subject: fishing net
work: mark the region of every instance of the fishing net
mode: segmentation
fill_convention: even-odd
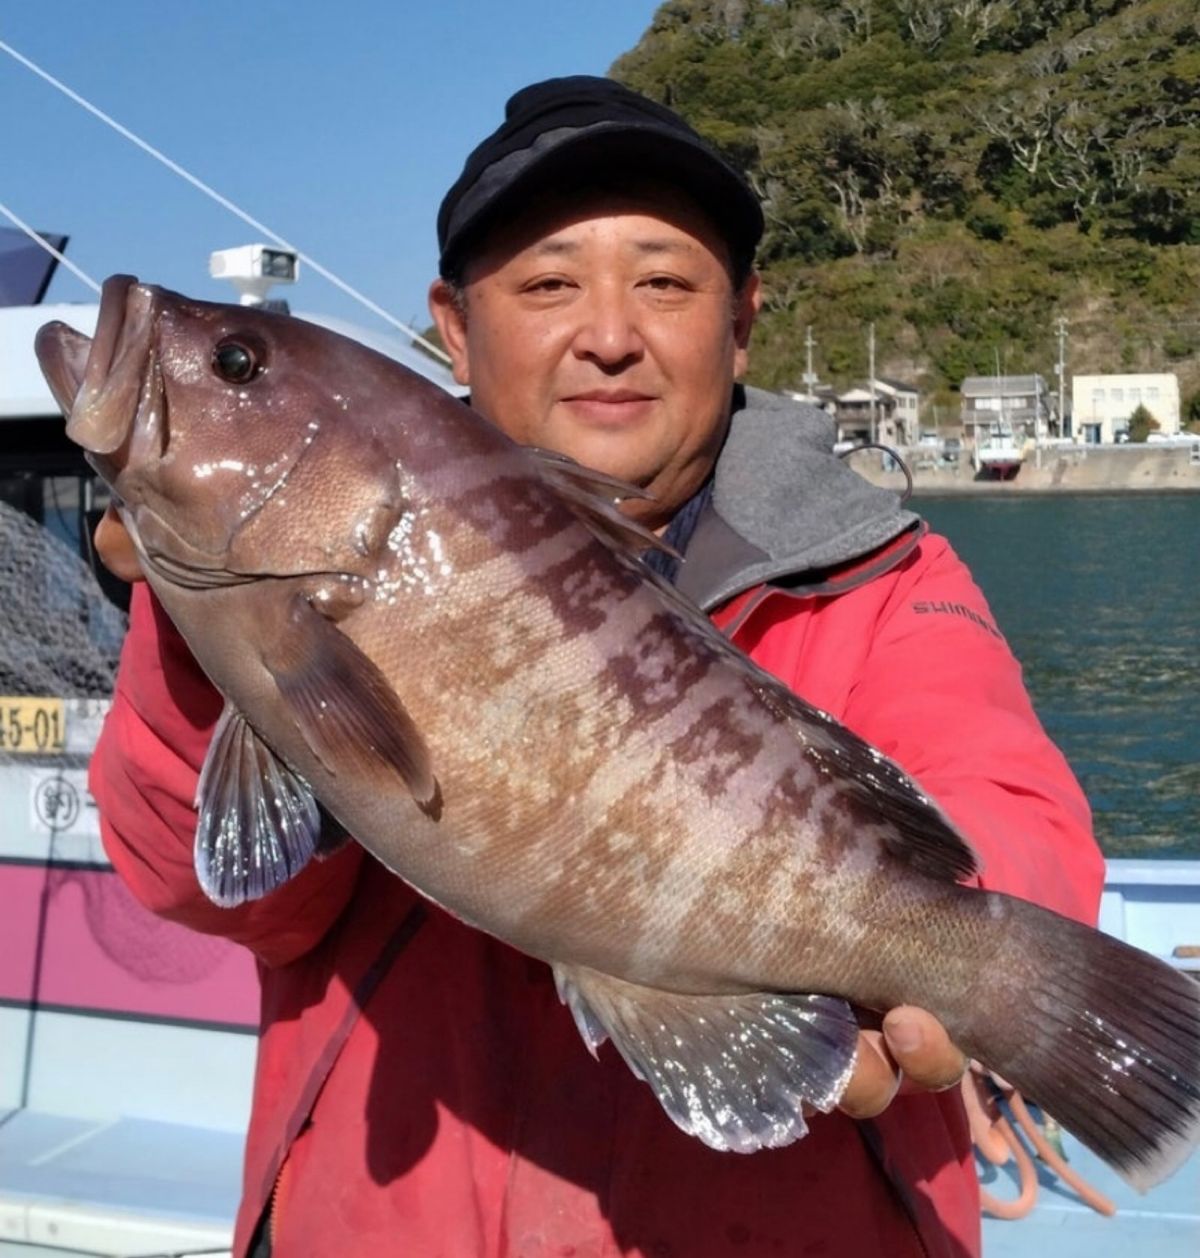
[[[74,949],[96,950],[140,984],[190,984],[203,980],[227,962],[232,945],[159,919],[140,906],[107,864],[97,838],[84,781],[91,747],[114,687],[119,651],[127,629],[127,616],[107,599],[91,570],[65,542],[23,512],[0,500],[0,724],[0,813],[7,828],[0,836],[0,858],[38,854],[46,861],[37,929],[49,937],[72,938]],[[64,701],[65,750],[41,751],[32,725],[20,742],[7,737],[7,722],[30,722],[36,707],[22,709],[13,701],[23,696]],[[44,998],[55,976],[38,972],[32,979],[31,998]],[[230,1022],[245,1018],[242,1006],[231,1004]],[[86,937],[73,923],[86,923]]]
[[[0,500],[0,695],[32,695],[68,698],[105,698],[112,694],[119,651],[127,626],[126,616],[105,597],[89,567],[63,542],[25,514]]]
[[[222,938],[204,935],[153,915],[136,901],[119,877],[110,870],[83,870],[60,866],[49,869],[48,893],[51,900],[63,899],[56,907],[64,916],[78,912],[79,904],[71,900],[72,891],[79,895],[89,935],[99,950],[120,969],[138,981],[172,985],[196,983],[207,978],[227,962],[233,945]],[[232,1000],[225,1021],[235,1021],[244,1010]]]

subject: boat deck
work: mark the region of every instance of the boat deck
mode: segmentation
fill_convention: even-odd
[[[1019,1220],[984,1219],[984,1258],[1128,1258],[1142,1254],[1147,1258],[1196,1258],[1200,1253],[1200,1158],[1194,1155],[1174,1176],[1142,1197],[1090,1152],[1068,1135],[1064,1141],[1070,1167],[1117,1205],[1118,1213],[1106,1218],[1087,1207],[1071,1189],[1039,1166],[1038,1200],[1031,1215]],[[1017,1178],[1012,1163],[999,1169],[977,1158],[981,1185],[994,1196],[1007,1201],[1017,1196]]]
[[[71,1253],[148,1255],[217,1253],[229,1249],[230,1225],[239,1199],[243,1133],[130,1118],[101,1122],[23,1110],[0,1114],[0,1182],[0,1257],[25,1258],[52,1253],[62,1258]]]
[[[1094,1212],[1066,1185],[1037,1163],[1039,1178],[1038,1199],[1031,1214],[1020,1220],[984,1219],[984,1258],[1079,1258],[1196,1258],[1200,1253],[1200,1155],[1196,1151],[1176,1174],[1143,1197],[1072,1137],[1064,1133],[1064,1146],[1071,1169],[1117,1205],[1117,1214],[1109,1219]],[[1191,951],[1200,943],[1200,860],[1110,860],[1100,915],[1101,928],[1156,955],[1181,969],[1192,970],[1200,963]],[[985,1190],[1003,1201],[1017,1197],[1017,1175],[1013,1163],[998,1169],[977,1156],[980,1181]]]

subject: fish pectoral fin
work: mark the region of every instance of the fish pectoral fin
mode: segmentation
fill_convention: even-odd
[[[298,874],[314,853],[321,827],[318,806],[306,783],[278,759],[234,707],[227,704],[218,723],[199,780],[196,799],[199,816],[194,853],[195,869],[202,889],[214,903],[228,908],[264,896]]]
[[[650,500],[652,496],[638,486],[586,467],[567,456],[537,447],[527,447],[541,478],[592,532],[620,553],[638,556],[648,550],[660,550],[677,559],[682,558],[672,546],[651,530],[624,515],[615,504],[622,499]]]
[[[430,751],[417,726],[381,671],[342,630],[314,608],[307,598],[298,594],[292,601],[284,631],[264,656],[264,663],[275,680],[280,695],[314,755],[332,773],[349,764],[366,773],[391,772],[398,774],[418,804],[428,811],[440,810],[440,793],[432,768]]]
[[[845,1001],[827,996],[784,993],[748,993],[725,996],[681,994],[637,985],[582,967],[555,966],[555,979],[561,994],[592,1053],[607,1034],[633,1072],[650,1086],[670,1118],[684,1131],[716,1149],[747,1152],[789,1144],[806,1134],[803,1104],[827,1113],[836,1105],[853,1071],[858,1043],[858,1024]]]

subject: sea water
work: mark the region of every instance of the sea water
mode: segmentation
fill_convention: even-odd
[[[1093,808],[1097,837],[1109,857],[1200,857],[1200,495],[1133,495],[918,498],[911,505],[952,542],[982,588],[998,624],[1023,667],[1027,685],[1040,719],[1077,774]]]

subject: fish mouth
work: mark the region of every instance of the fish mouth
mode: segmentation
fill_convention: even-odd
[[[37,333],[35,348],[39,363],[53,395],[67,417],[67,436],[91,455],[112,456],[125,445],[142,407],[162,401],[152,344],[156,310],[155,291],[128,275],[115,275],[104,282],[95,336],[91,339],[59,321],[44,325]],[[103,476],[105,470],[93,461]]]

